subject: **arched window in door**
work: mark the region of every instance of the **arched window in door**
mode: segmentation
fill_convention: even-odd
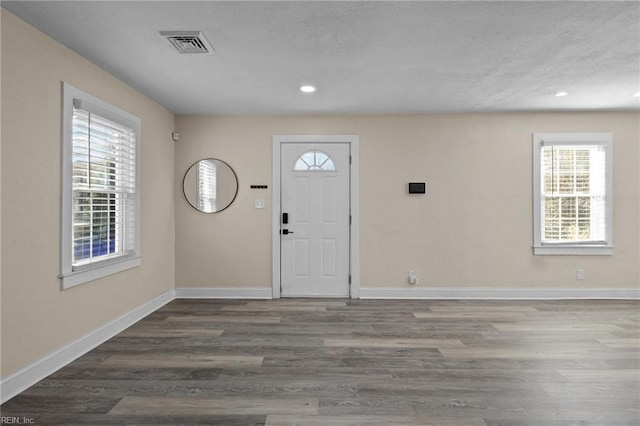
[[[320,151],[312,150],[302,154],[297,160],[294,167],[294,171],[335,171],[336,169],[333,160],[326,154]]]

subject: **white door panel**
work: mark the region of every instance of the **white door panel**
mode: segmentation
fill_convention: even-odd
[[[314,143],[286,143],[281,145],[281,213],[288,213],[288,224],[281,224],[281,228],[289,233],[281,235],[281,296],[349,296],[349,245],[350,183],[349,144],[335,143],[320,144]]]

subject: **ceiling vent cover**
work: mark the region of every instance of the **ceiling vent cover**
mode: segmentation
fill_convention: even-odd
[[[160,35],[166,37],[178,51],[180,53],[184,53],[209,54],[214,52],[214,50],[200,31],[160,31]]]

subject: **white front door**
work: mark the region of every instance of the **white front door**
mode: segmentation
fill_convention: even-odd
[[[281,267],[281,295],[285,297],[349,297],[350,215],[350,145],[346,143],[282,143],[281,148],[281,207],[280,211]]]

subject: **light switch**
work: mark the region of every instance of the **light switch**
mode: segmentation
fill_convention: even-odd
[[[265,200],[263,199],[255,199],[255,203],[254,201],[255,207],[257,209],[264,209],[265,207]]]

